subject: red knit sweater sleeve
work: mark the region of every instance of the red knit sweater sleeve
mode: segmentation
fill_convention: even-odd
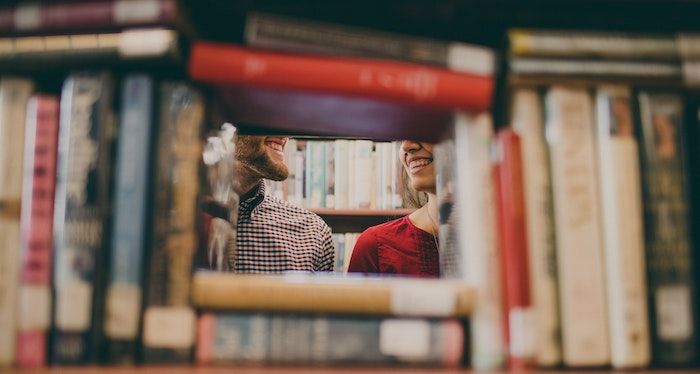
[[[374,233],[368,229],[363,232],[358,238],[355,244],[348,267],[348,272],[363,273],[378,273],[380,272],[378,251],[379,243]]]

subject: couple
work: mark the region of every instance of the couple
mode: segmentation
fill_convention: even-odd
[[[279,181],[288,178],[288,170],[284,158],[284,148],[288,138],[273,136],[239,136],[236,142],[237,177],[234,188],[240,197],[236,267],[235,271],[251,273],[275,273],[293,270],[312,271],[333,271],[334,251],[330,228],[316,215],[302,208],[266,194],[263,179]],[[348,269],[348,272],[397,274],[430,277],[439,277],[438,243],[437,236],[438,225],[435,174],[431,144],[404,140],[401,145],[400,159],[405,171],[405,190],[414,192],[413,202],[426,199],[417,199],[421,194],[428,195],[427,203],[408,216],[367,229],[357,240]]]

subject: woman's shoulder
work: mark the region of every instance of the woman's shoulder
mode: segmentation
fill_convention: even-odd
[[[389,221],[378,225],[372,226],[366,229],[361,235],[370,235],[378,239],[385,237],[391,237],[404,234],[406,230],[410,229],[410,222],[408,222],[408,215],[400,218]]]

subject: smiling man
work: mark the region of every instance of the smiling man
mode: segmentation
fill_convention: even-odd
[[[289,173],[284,158],[284,151],[288,138],[271,136],[239,136],[236,142],[236,181],[234,188],[240,197],[238,224],[237,249],[234,266],[236,272],[255,273],[278,273],[288,271],[333,271],[334,248],[330,229],[320,217],[313,213],[267,194],[263,180],[284,181]]]

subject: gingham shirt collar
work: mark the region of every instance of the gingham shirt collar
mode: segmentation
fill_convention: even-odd
[[[256,187],[250,191],[251,195],[246,198],[244,194],[242,199],[239,203],[239,214],[245,214],[249,215],[253,214],[265,199],[266,197],[266,189],[264,181],[260,180]]]

